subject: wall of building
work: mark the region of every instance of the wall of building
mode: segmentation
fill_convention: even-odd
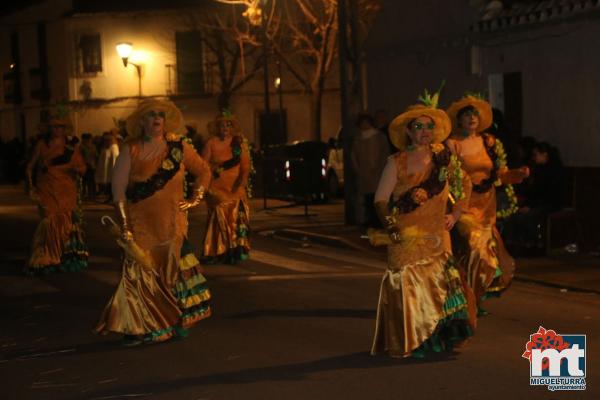
[[[50,68],[50,80],[51,104],[66,100],[79,102],[71,109],[75,133],[89,132],[99,134],[114,127],[114,120],[125,119],[137,105],[138,81],[136,69],[131,65],[125,68],[116,51],[116,44],[123,41],[133,43],[134,52],[129,60],[142,65],[142,96],[167,96],[170,88],[176,88],[175,75],[169,78],[167,65],[175,65],[175,31],[187,29],[177,12],[106,14],[82,15],[65,18],[55,18],[47,23],[48,45],[48,61]],[[310,96],[303,93],[299,84],[284,70],[282,76],[284,90],[283,101],[288,117],[288,137],[289,141],[312,139],[310,115]],[[244,131],[252,142],[258,142],[257,113],[264,109],[262,71],[232,97],[232,109],[239,117]],[[1,136],[5,140],[13,137],[17,129],[16,121],[21,113],[25,114],[27,135],[36,135],[42,106],[38,100],[30,98],[29,77],[25,74],[23,81],[24,104],[18,107],[8,104],[0,105]],[[36,22],[44,18],[42,13],[15,27],[0,31],[1,61],[6,49],[10,48],[9,36],[11,29],[17,29],[20,35],[23,70],[37,67],[37,53]],[[102,71],[95,74],[82,75],[76,65],[78,35],[98,32],[101,36],[102,58]],[[204,98],[176,98],[176,102],[182,109],[187,120],[202,133],[208,123],[218,112],[216,96]],[[337,67],[334,67],[323,101],[322,126],[323,140],[336,136],[339,126],[339,93],[337,89]],[[271,109],[278,110],[279,102],[274,87],[271,87]],[[86,98],[81,88],[86,84],[91,90],[90,102],[85,102]],[[270,65],[270,82],[277,76],[275,65]]]
[[[567,25],[549,26],[539,30],[504,36],[488,43],[487,47],[483,47],[483,66],[486,73],[522,72],[523,107],[523,135],[531,136],[558,146],[564,161],[567,165],[575,167],[600,167],[600,108],[598,104],[600,60],[600,54],[592,49],[600,48],[600,19],[590,21],[578,22]]]
[[[438,7],[428,7],[428,24],[424,22],[423,7],[432,5],[421,4],[408,7],[400,2],[384,1],[384,7],[367,42],[368,99],[370,109],[385,108],[392,118],[413,103],[424,88],[435,90],[443,78],[447,82],[440,101],[443,108],[466,91],[487,93],[489,75],[522,72],[522,134],[558,146],[566,165],[576,167],[600,167],[600,115],[595,97],[600,89],[600,81],[597,76],[600,65],[600,53],[593,50],[600,46],[600,19],[582,18],[568,22],[564,21],[529,27],[525,29],[518,27],[488,35],[470,33],[470,27],[477,19],[467,2],[446,2]],[[480,45],[480,58],[473,58],[470,53],[473,45]],[[396,30],[389,30],[388,26],[396,26]]]

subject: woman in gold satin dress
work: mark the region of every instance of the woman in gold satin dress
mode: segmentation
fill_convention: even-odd
[[[206,199],[208,210],[208,218],[203,248],[203,261],[207,263],[224,263],[233,264],[248,259],[250,250],[249,233],[249,207],[246,189],[251,168],[250,156],[247,141],[241,133],[238,120],[227,111],[220,115],[208,129],[216,133],[206,142],[201,156],[210,164],[212,175],[212,180]]]
[[[393,357],[424,357],[427,352],[448,351],[471,335],[475,327],[475,311],[470,292],[453,263],[449,231],[460,216],[461,209],[469,194],[469,180],[463,180],[459,165],[443,142],[451,131],[450,120],[444,111],[437,108],[437,96],[420,98],[425,104],[414,105],[391,122],[389,129],[391,142],[401,151],[389,157],[375,195],[375,207],[390,237],[383,237],[388,243],[388,268],[381,283],[375,331],[371,354],[386,352]],[[447,205],[451,196],[455,203],[451,211],[447,214]]]
[[[32,157],[27,167],[31,196],[39,205],[40,214],[42,218],[35,232],[32,245],[32,253],[25,267],[26,274],[42,274],[57,271],[77,271],[86,267],[88,255],[82,228],[83,221],[81,212],[78,181],[87,168],[80,152],[77,138],[66,134],[71,125],[67,116],[54,116],[49,122],[50,133],[36,144]]]
[[[472,183],[472,192],[468,205],[464,210],[456,226],[458,234],[453,243],[457,259],[467,274],[468,281],[474,292],[481,316],[487,314],[481,307],[481,302],[491,296],[496,296],[508,287],[514,275],[515,263],[506,250],[496,227],[496,186],[519,183],[530,174],[527,167],[511,170],[506,167],[506,157],[501,142],[486,131],[492,124],[492,111],[489,103],[477,97],[469,95],[453,103],[447,111],[453,125],[453,133],[448,142],[449,147],[458,158]],[[507,194],[513,190],[511,185]]]
[[[209,167],[183,138],[175,133],[182,124],[182,116],[176,106],[169,101],[145,100],[127,120],[128,131],[131,137],[122,148],[113,171],[112,187],[115,206],[120,223],[120,245],[126,249],[139,248],[147,256],[148,262],[143,262],[131,257],[124,257],[122,277],[115,293],[106,307],[96,328],[97,333],[116,332],[125,335],[125,344],[130,345],[163,341],[176,335],[185,336],[187,328],[212,314],[209,304],[210,294],[199,264],[187,240],[188,223],[186,210],[199,204],[210,179]],[[196,177],[193,193],[188,199],[184,199],[185,170]]]

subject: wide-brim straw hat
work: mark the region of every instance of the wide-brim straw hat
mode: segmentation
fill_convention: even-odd
[[[175,104],[168,100],[150,99],[146,99],[141,102],[133,113],[126,119],[126,127],[129,137],[134,138],[141,137],[143,133],[142,119],[149,111],[163,111],[165,114],[165,133],[178,133],[183,125],[183,117],[181,112]]]
[[[467,95],[459,100],[452,103],[450,107],[448,108],[447,113],[451,120],[454,132],[460,131],[459,122],[457,119],[459,111],[464,108],[471,106],[476,109],[479,114],[479,123],[478,132],[484,131],[492,125],[493,121],[493,115],[490,103],[482,99],[471,95]]]
[[[430,117],[434,123],[433,136],[432,143],[441,143],[448,137],[451,132],[452,126],[450,119],[444,110],[434,108],[421,104],[417,104],[411,106],[403,113],[393,119],[389,126],[389,136],[391,141],[396,148],[401,151],[405,150],[409,140],[406,130],[410,122],[422,116]]]
[[[232,129],[234,133],[241,133],[241,127],[239,121],[235,115],[227,113],[226,115],[220,114],[213,120],[208,123],[207,127],[209,134],[214,135],[219,134],[219,124],[223,121],[228,121],[232,123]]]

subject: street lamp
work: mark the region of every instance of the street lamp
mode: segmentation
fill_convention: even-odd
[[[278,139],[284,142],[288,139],[285,134],[285,125],[283,117],[283,98],[282,96],[281,63],[279,59],[276,60],[277,70],[278,75],[274,81],[274,85],[277,91],[279,104],[279,130],[280,134]]]
[[[124,67],[126,67],[130,64],[134,66],[136,70],[138,78],[138,97],[142,97],[141,74],[141,65],[133,62],[129,61],[129,57],[131,56],[133,49],[132,43],[128,42],[121,42],[116,45],[116,49],[118,54],[121,58],[123,62]]]

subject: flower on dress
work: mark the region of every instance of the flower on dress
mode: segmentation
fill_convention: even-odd
[[[446,167],[442,167],[441,169],[440,167],[438,178],[440,182],[446,181],[448,177],[448,168]]]
[[[428,200],[428,194],[426,190],[422,188],[417,188],[413,191],[411,196],[414,202],[420,205],[421,204]]]
[[[444,145],[440,143],[435,143],[430,145],[431,149],[434,154],[438,154],[440,152],[444,150]]]
[[[179,138],[181,136],[175,133],[167,133],[165,136],[166,140],[169,141],[177,141]]]
[[[162,168],[168,171],[172,170],[174,167],[174,166],[173,162],[169,159],[168,158],[164,160],[163,160],[162,164]]]
[[[179,162],[182,160],[183,156],[181,149],[174,147],[171,151],[171,155],[175,161]]]

